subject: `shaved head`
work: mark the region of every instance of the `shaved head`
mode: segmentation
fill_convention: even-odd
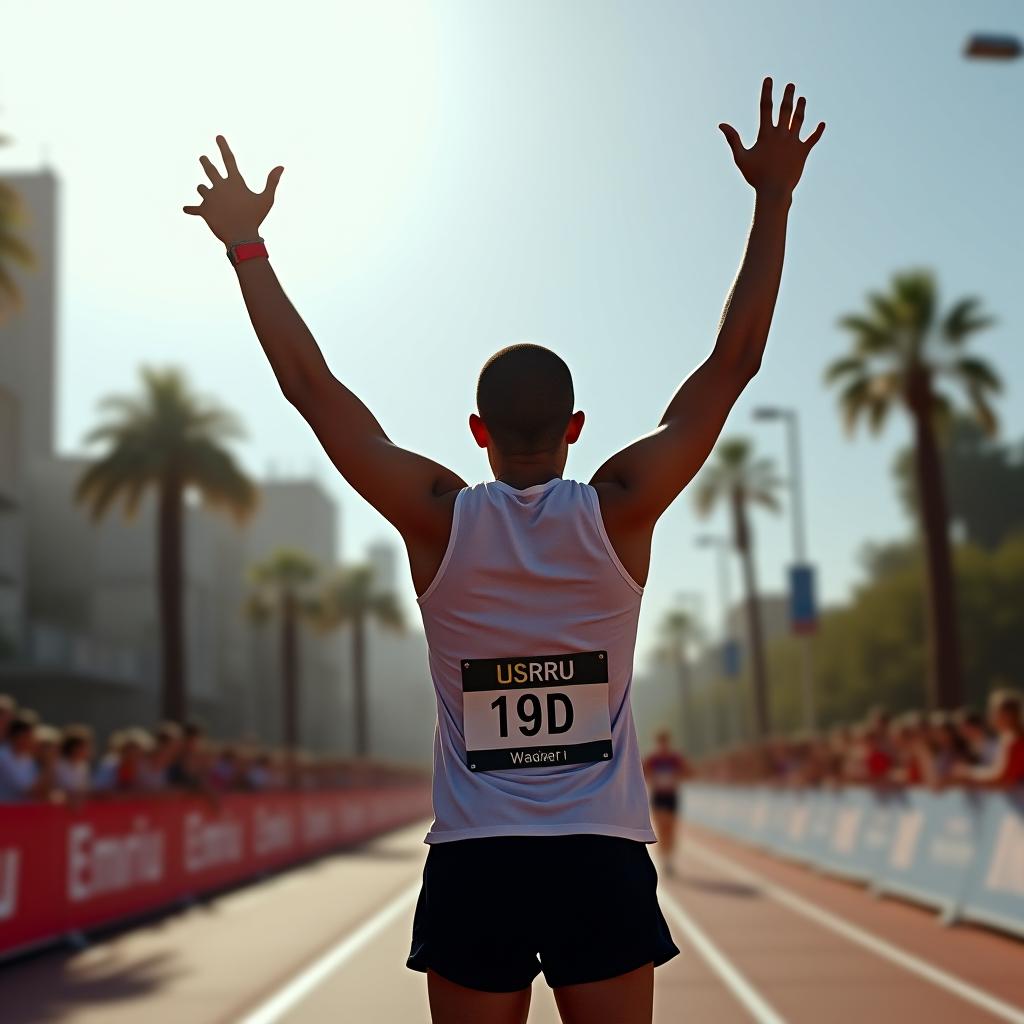
[[[561,358],[549,349],[533,344],[517,344],[500,350],[486,362],[478,378],[477,393],[478,412],[497,448],[503,455],[529,455],[555,451],[562,440],[573,413],[574,391],[570,370]]]

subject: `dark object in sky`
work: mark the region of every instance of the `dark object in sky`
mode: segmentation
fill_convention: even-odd
[[[1017,37],[1009,35],[977,34],[970,37],[965,46],[965,55],[972,58],[1008,60],[1020,57],[1024,49],[1021,42]]]

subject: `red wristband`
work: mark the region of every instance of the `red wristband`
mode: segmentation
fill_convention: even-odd
[[[256,241],[239,243],[228,247],[227,254],[230,262],[235,266],[244,261],[255,258],[270,258],[264,241]]]

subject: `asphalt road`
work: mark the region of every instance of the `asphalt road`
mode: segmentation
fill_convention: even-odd
[[[412,1022],[428,1020],[424,978],[404,968],[416,887],[425,851],[420,824],[353,851],[326,858],[179,912],[101,939],[81,950],[56,949],[0,968],[0,1019],[6,1024],[57,1022],[64,1024],[335,1024],[339,1021]],[[662,881],[663,906],[683,955],[656,971],[657,1024],[730,1024],[753,1021],[763,1024],[918,1024],[1024,1024],[1024,943],[978,929],[941,927],[932,913],[895,901],[874,899],[861,888],[825,878],[692,829],[681,846],[674,877]],[[557,1022],[550,993],[538,978],[530,1020],[534,1024]]]

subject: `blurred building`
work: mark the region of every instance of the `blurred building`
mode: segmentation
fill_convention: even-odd
[[[31,470],[28,504],[33,512],[28,538],[26,669],[37,677],[33,702],[45,715],[60,707],[65,717],[86,718],[103,728],[124,722],[125,702],[136,710],[138,721],[151,722],[159,711],[160,646],[156,556],[156,500],[147,494],[133,520],[125,520],[116,506],[102,521],[93,524],[74,500],[74,488],[88,461],[77,457],[36,461]],[[261,625],[248,620],[245,609],[250,567],[282,548],[301,548],[328,572],[335,566],[337,506],[320,486],[303,480],[265,485],[257,514],[244,528],[198,502],[190,504],[185,517],[184,582],[187,676],[191,711],[221,736],[254,735],[273,742],[280,738],[281,689],[277,634],[273,623]],[[343,702],[344,668],[339,638],[303,629],[300,645],[303,739],[313,749],[335,749],[345,741]],[[39,672],[64,680],[62,684],[39,685]],[[112,692],[111,701],[102,700],[102,691]]]
[[[262,484],[259,507],[241,535],[245,572],[282,549],[301,550],[317,564],[322,579],[336,572],[340,563],[339,512],[337,504],[320,484],[313,480],[274,480]],[[316,750],[347,750],[351,748],[351,690],[348,661],[340,632],[323,634],[307,622],[300,630],[299,649],[300,730],[303,746]],[[273,621],[260,625],[248,624],[250,654],[249,703],[246,712],[247,730],[272,741],[281,739],[282,709],[279,626]]]
[[[3,179],[21,198],[25,219],[16,229],[35,253],[36,267],[31,273],[14,273],[23,297],[23,305],[0,324],[0,656],[21,645],[25,623],[25,492],[28,467],[33,459],[53,451],[55,363],[56,359],[57,225],[58,181],[51,171],[45,170],[34,173],[3,175]]]
[[[668,726],[677,741],[690,747],[692,753],[698,754],[732,741],[743,726],[750,697],[746,676],[749,665],[749,649],[745,602],[739,601],[728,610],[730,636],[739,641],[741,653],[741,675],[732,680],[734,701],[714,704],[701,695],[725,676],[719,637],[715,637],[689,664],[689,680],[694,700],[689,720],[684,716],[680,678],[675,664],[657,650],[642,664],[637,664],[633,694],[634,715],[642,749],[651,742],[655,732]],[[759,599],[765,646],[789,631],[788,599],[784,595],[764,594]]]
[[[780,636],[787,634],[790,629],[788,597],[784,594],[769,594],[761,594],[758,599],[764,643],[767,645]],[[728,614],[728,619],[731,637],[739,640],[744,649],[747,645],[748,629],[746,604],[744,600],[735,604]]]
[[[55,370],[57,359],[57,178],[49,171],[4,176],[22,198],[28,216],[21,233],[36,254],[36,268],[17,275],[25,303],[0,326],[0,687],[53,722],[90,721],[101,735],[129,724],[153,722],[159,714],[160,644],[156,570],[156,512],[154,495],[146,496],[133,520],[125,521],[117,505],[97,524],[73,500],[76,483],[88,462],[80,457],[57,456],[54,449]],[[272,743],[282,738],[279,624],[251,622],[245,611],[251,567],[283,548],[303,550],[319,567],[324,580],[341,565],[338,505],[326,490],[313,479],[275,479],[259,484],[261,501],[256,512],[244,529],[198,502],[188,504],[185,520],[184,583],[187,676],[191,710],[219,737],[251,735]],[[429,757],[434,710],[423,635],[416,621],[399,634],[370,624],[367,646],[374,753],[404,761],[424,761]],[[315,751],[349,751],[353,748],[351,645],[346,628],[326,634],[305,623],[300,638],[300,726],[303,746]],[[383,541],[366,551],[377,591],[397,591],[399,551]]]
[[[396,545],[383,541],[377,541],[367,547],[366,556],[366,561],[372,573],[372,585],[375,593],[397,593],[399,588],[398,579],[398,562],[399,552]]]
[[[376,755],[393,761],[412,764],[429,764],[432,752],[436,706],[429,670],[426,640],[418,619],[407,622],[399,633],[372,623],[367,630],[367,669],[369,678],[370,748]]]

